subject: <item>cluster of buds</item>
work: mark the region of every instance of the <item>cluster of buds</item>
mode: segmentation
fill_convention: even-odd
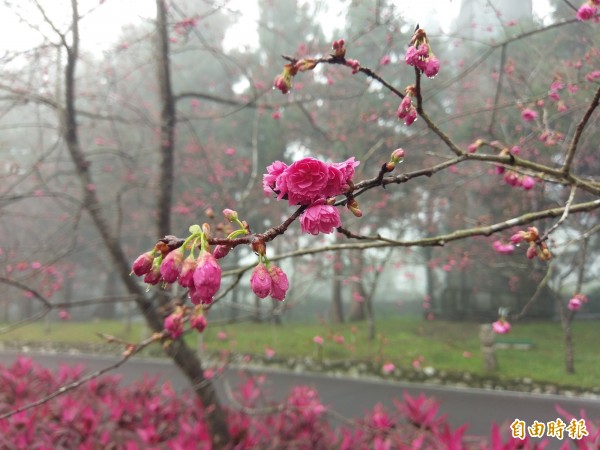
[[[439,60],[431,50],[428,38],[426,32],[419,27],[415,32],[410,42],[410,44],[405,56],[405,60],[407,64],[415,67],[427,76],[427,77],[432,78],[438,74],[440,66]]]
[[[284,301],[289,285],[288,278],[284,271],[279,267],[271,263],[266,256],[266,247],[264,242],[260,239],[255,239],[252,246],[259,258],[259,262],[251,274],[250,283],[252,291],[261,299],[270,295],[273,299],[280,301]]]
[[[175,310],[164,319],[164,328],[170,339],[178,339],[183,334],[185,322],[188,322],[190,329],[194,329],[201,334],[207,327],[208,323],[202,307],[200,305],[193,308],[179,305],[175,309]]]
[[[192,303],[208,305],[212,303],[214,296],[220,288],[221,280],[221,269],[216,259],[210,251],[207,240],[210,231],[208,225],[204,224],[202,228],[196,224],[189,228],[191,235],[180,245],[171,241],[177,241],[168,236],[157,243],[154,249],[139,256],[133,263],[132,272],[138,276],[144,276],[144,282],[151,285],[161,284],[166,285],[177,282],[183,287],[189,289],[189,293]],[[197,259],[194,254],[197,246],[201,247]],[[185,258],[185,252],[189,249],[189,254]]]
[[[541,240],[539,233],[536,227],[528,227],[527,231],[522,230],[512,235],[510,239],[511,243],[518,246],[522,242],[530,243],[526,253],[528,259],[532,259],[537,256],[541,261],[546,261],[551,260],[552,256],[545,242]]]
[[[567,307],[569,310],[574,312],[580,310],[583,305],[584,304],[588,302],[588,298],[584,294],[578,293],[573,296],[568,302]]]
[[[340,40],[335,40],[332,45],[333,52],[332,56],[336,58],[344,58],[346,52],[345,43],[344,39],[338,39]]]
[[[402,100],[398,108],[397,112],[397,116],[399,119],[403,119],[405,124],[409,127],[417,118],[417,111],[415,107],[412,103],[412,99],[416,94],[416,89],[414,85],[411,85],[405,88],[405,96]]]
[[[503,179],[509,186],[516,187],[520,187],[524,190],[528,191],[532,189],[535,185],[535,179],[528,175],[521,175],[511,170],[507,171],[503,170]]]
[[[586,21],[591,19],[595,17],[598,11],[598,7],[600,4],[600,0],[587,0],[578,10],[576,16],[578,20],[582,21]]]

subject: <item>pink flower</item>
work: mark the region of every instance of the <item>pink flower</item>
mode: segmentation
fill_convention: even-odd
[[[193,274],[196,268],[196,259],[190,255],[184,259],[179,273],[178,280],[179,284],[183,287],[189,287],[193,286]]]
[[[355,157],[352,157],[341,163],[335,163],[329,164],[329,180],[324,195],[328,197],[332,196],[336,196],[344,192],[348,189],[350,181],[351,181],[355,173],[355,168],[361,163],[355,160]]]
[[[228,337],[226,332],[225,331],[221,331],[217,333],[217,338],[222,341],[226,340],[227,338]]]
[[[203,250],[197,260],[197,265],[193,275],[194,286],[197,293],[201,300],[205,303],[211,303],[214,296],[220,288],[221,280],[221,268],[212,254]]]
[[[288,167],[282,175],[282,179],[277,180],[277,189],[281,189],[278,197],[280,200],[287,191],[288,201],[290,205],[309,205],[322,196],[329,180],[329,166],[325,163],[314,158],[308,157],[295,162]]]
[[[154,259],[151,269],[144,277],[144,282],[148,284],[155,285],[159,283],[162,279],[160,270],[160,266],[161,258],[159,257]]]
[[[577,298],[578,297],[574,297],[570,299],[569,298],[568,304],[567,306],[570,311],[577,311],[581,309],[583,303],[582,303],[581,299]]]
[[[515,248],[513,244],[511,243],[505,244],[498,240],[494,241],[492,245],[495,251],[500,254],[510,254],[514,252]]]
[[[382,65],[382,66],[390,64],[391,60],[390,56],[388,55],[384,55],[380,60],[380,65]]]
[[[273,82],[274,88],[280,90],[283,94],[287,94],[291,88],[292,83],[291,81],[291,77],[284,69],[284,73],[277,75]]]
[[[172,339],[176,339],[180,337],[183,333],[183,315],[181,311],[177,310],[165,318],[164,323],[164,328]]]
[[[58,314],[60,319],[65,321],[70,319],[70,315],[68,311],[64,309],[61,309]]]
[[[591,19],[592,18],[593,18],[597,11],[598,7],[595,5],[587,3],[585,3],[585,4],[581,6],[577,12],[576,16],[578,20],[582,21],[586,21]]]
[[[313,337],[313,342],[318,345],[323,345],[324,341],[324,339],[320,336],[318,335]]]
[[[265,357],[268,359],[272,359],[275,355],[276,352],[271,348],[270,347],[266,347],[265,350]]]
[[[586,78],[587,81],[593,81],[599,78],[600,78],[600,70],[596,70],[587,74],[585,78]]]
[[[529,122],[533,121],[538,117],[538,113],[530,108],[525,108],[521,113],[521,117],[523,121]]]
[[[270,296],[275,299],[281,301],[285,299],[286,293],[289,287],[289,284],[287,276],[281,268],[275,265],[271,264],[268,270],[271,277],[271,283],[272,281]]]
[[[587,303],[588,299],[585,295],[581,294],[575,294],[569,301],[567,306],[570,311],[577,311],[581,308],[584,303]]]
[[[440,68],[440,63],[438,59],[435,55],[432,55],[427,61],[425,68],[423,72],[427,77],[431,78],[435,77],[438,73]]]
[[[214,250],[213,252],[213,256],[217,259],[221,259],[225,257],[229,252],[231,248],[230,246],[224,245],[217,245]]]
[[[492,328],[495,333],[500,334],[506,334],[510,332],[511,328],[511,324],[507,321],[504,319],[499,319],[499,320],[493,323],[492,324]]]
[[[284,163],[280,161],[274,161],[271,165],[267,167],[267,174],[263,174],[263,189],[266,194],[272,194],[275,189],[277,189],[276,185],[276,181],[279,176],[286,170],[288,166]]]
[[[134,262],[132,266],[132,271],[135,275],[140,276],[147,274],[152,269],[152,265],[154,260],[154,251],[150,251],[139,256]]]
[[[230,222],[232,222],[238,219],[238,213],[235,211],[227,208],[223,210],[223,214],[226,219]]]
[[[521,187],[525,190],[531,190],[535,185],[535,180],[531,177],[529,176],[525,176],[521,179],[520,184],[521,182]]]
[[[308,233],[314,235],[321,233],[329,234],[334,231],[334,229],[340,226],[341,222],[339,212],[335,206],[324,204],[323,199],[307,208],[300,217],[301,229],[303,233]]]
[[[385,363],[382,368],[382,372],[387,375],[388,375],[394,372],[395,370],[395,365],[392,363]]]
[[[183,264],[183,249],[181,248],[172,251],[166,255],[162,261],[160,268],[161,275],[164,281],[168,283],[172,283],[176,281],[178,277]]]
[[[206,328],[208,324],[208,322],[205,316],[205,315],[200,312],[199,314],[193,315],[190,319],[190,327],[191,329],[195,329],[200,333],[202,333]]]
[[[272,282],[270,274],[266,267],[263,263],[259,263],[254,269],[251,276],[250,282],[252,290],[259,298],[265,298],[271,291],[272,286]]]

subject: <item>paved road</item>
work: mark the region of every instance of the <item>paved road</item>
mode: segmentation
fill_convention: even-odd
[[[261,369],[260,372],[267,375],[267,391],[274,400],[282,399],[292,386],[300,384],[310,385],[317,389],[324,404],[347,417],[360,418],[378,402],[393,407],[392,398],[401,398],[404,391],[414,395],[422,393],[440,400],[440,413],[447,414],[453,428],[469,422],[469,434],[488,435],[493,422],[497,423],[509,430],[508,425],[517,417],[529,424],[536,420],[546,423],[559,417],[555,409],[556,404],[578,416],[580,409],[586,410],[588,419],[600,422],[600,400],[544,395],[443,387],[378,380],[362,380],[283,372]],[[162,380],[170,380],[176,389],[187,389],[187,382],[178,370],[165,360],[134,358],[113,372],[122,375],[124,382],[129,383],[141,378],[146,374],[160,375]],[[83,364],[91,371],[100,369],[116,362],[115,358],[105,356],[28,354],[32,358],[47,368],[56,368],[60,363],[73,364]],[[17,353],[0,352],[0,364],[8,365],[17,357]],[[235,386],[240,370],[229,369],[225,376],[231,384]],[[558,448],[560,442],[556,441],[546,448]],[[222,399],[226,400],[221,384],[218,388]]]

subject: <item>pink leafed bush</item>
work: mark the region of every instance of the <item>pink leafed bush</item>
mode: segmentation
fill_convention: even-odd
[[[150,379],[122,387],[117,376],[102,376],[37,406],[0,420],[0,448],[31,449],[160,449],[211,449],[210,436],[203,417],[211,412],[202,406],[194,396],[176,393],[169,383],[159,384]],[[275,407],[264,399],[261,389],[265,377],[248,377],[232,394],[238,408],[226,407],[225,413],[235,449],[395,449],[441,448],[448,449],[497,449],[536,448],[532,442],[512,438],[508,432],[494,425],[489,439],[466,436],[467,425],[451,430],[444,416],[438,416],[438,402],[421,394],[414,398],[405,393],[403,402],[394,401],[394,408],[389,410],[379,403],[362,418],[335,428],[328,422],[328,410],[314,389],[306,386],[297,386]],[[52,373],[26,358],[19,358],[11,367],[0,366],[0,416],[54,392],[62,386],[79,378],[84,368],[64,366]],[[596,427],[591,427],[587,443],[598,438],[600,433]]]

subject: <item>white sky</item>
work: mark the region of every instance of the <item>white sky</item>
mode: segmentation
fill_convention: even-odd
[[[123,26],[138,22],[143,18],[152,18],[154,14],[154,2],[149,0],[89,0],[80,0],[80,13],[94,9],[81,25],[82,46],[89,50],[93,47],[98,51],[109,46],[118,37]],[[423,24],[432,18],[445,30],[458,13],[461,0],[396,0],[396,6],[407,18]],[[229,10],[239,11],[240,18],[235,26],[227,33],[225,46],[230,48],[242,45],[255,45],[257,41],[256,24],[259,18],[255,0],[222,0]],[[15,14],[7,10],[5,5],[0,3],[0,56],[7,50],[23,50],[31,47],[40,41],[40,34],[18,20]],[[69,11],[68,0],[40,0],[48,15],[60,25],[60,18],[64,16],[64,10]],[[542,16],[549,11],[547,0],[533,0],[534,10],[538,16]],[[21,10],[21,16],[38,24],[41,17],[38,10]],[[330,10],[330,17],[336,17],[347,2],[343,5],[332,0],[327,3]],[[26,8],[28,1],[16,1],[20,8]]]

